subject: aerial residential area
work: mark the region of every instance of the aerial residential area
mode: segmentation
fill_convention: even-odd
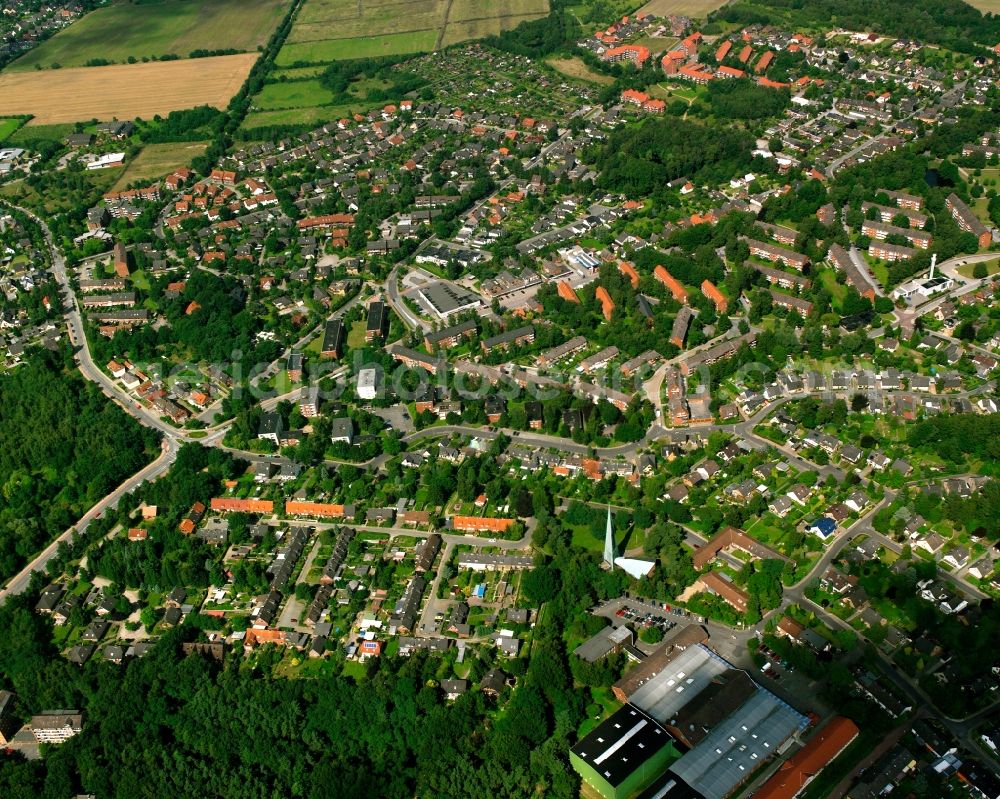
[[[0,5],[0,630],[0,797],[267,797],[744,799],[1000,799],[1000,27],[992,2],[819,0],[483,1],[115,0]]]

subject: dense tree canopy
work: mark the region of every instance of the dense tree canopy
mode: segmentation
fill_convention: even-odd
[[[96,387],[65,369],[59,354],[38,353],[13,372],[0,376],[0,428],[3,442],[0,451],[0,577],[9,577],[51,538],[75,522],[84,511],[151,460],[156,447],[156,436],[107,400]]]
[[[601,186],[635,197],[648,195],[664,188],[668,182],[684,177],[710,182],[717,182],[749,169],[754,142],[750,134],[726,128],[711,128],[688,121],[672,119],[649,119],[641,125],[622,128],[611,135],[598,158],[597,165],[601,173]]]

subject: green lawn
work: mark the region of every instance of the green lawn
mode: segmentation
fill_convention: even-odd
[[[846,297],[847,291],[847,285],[837,282],[837,273],[831,269],[826,269],[819,273],[819,277],[823,286],[831,295],[835,304],[840,307]]]
[[[347,337],[347,345],[349,349],[362,348],[365,346],[366,323],[363,319],[353,323]]]
[[[270,79],[275,80],[284,77],[290,80],[294,80],[317,77],[323,72],[326,67],[322,65],[316,65],[315,66],[284,68],[276,68],[271,74]]]
[[[967,264],[958,268],[957,271],[964,277],[970,279],[973,277],[973,272],[978,264]],[[1000,271],[1000,259],[986,262],[985,263],[988,275],[993,275]]]
[[[298,125],[316,125],[350,116],[355,112],[367,111],[371,105],[357,104],[349,105],[312,106],[301,108],[294,108],[272,111],[253,111],[245,117],[241,130],[244,136],[255,129],[273,126]]]
[[[70,134],[74,132],[74,124],[53,124],[49,125],[28,125],[21,127],[8,135],[8,143],[12,145],[23,145],[32,141],[40,140],[53,141],[60,141]]]
[[[0,118],[0,142],[6,141],[10,137],[28,120],[24,117],[9,117],[7,118]]]
[[[333,92],[323,86],[318,79],[309,79],[296,81],[269,83],[264,86],[261,92],[252,99],[254,107],[263,110],[272,110],[290,108],[302,108],[330,104],[334,98]]]
[[[290,66],[298,62],[315,63],[329,62],[337,60],[368,58],[433,51],[437,38],[437,30],[423,30],[402,33],[379,35],[372,35],[348,39],[333,39],[285,44],[276,58],[276,65],[281,66]]]
[[[97,59],[124,64],[130,57],[138,58],[173,54],[184,58],[193,51],[231,49],[250,53],[265,44],[288,8],[285,0],[161,0],[154,3],[115,2],[88,14],[17,60],[7,69],[26,70],[38,68],[84,66]]]
[[[871,265],[871,269],[872,273],[876,279],[883,288],[888,287],[889,283],[889,272],[887,263],[877,262]]]

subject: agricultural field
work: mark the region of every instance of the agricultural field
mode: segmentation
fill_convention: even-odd
[[[470,40],[498,34],[504,31],[515,27],[521,23],[545,16],[544,12],[515,16],[489,17],[459,21],[448,21],[440,46],[448,46]]]
[[[396,0],[358,0],[357,4],[347,4],[334,0],[306,0],[275,63],[280,67],[356,58],[389,56],[432,51],[446,45],[501,32],[527,20],[544,16],[549,11],[548,0],[451,0],[411,0],[407,3]]]
[[[0,108],[11,114],[31,114],[35,116],[23,131],[29,136],[32,126],[95,119],[103,120],[143,118],[200,105],[224,108],[240,88],[257,58],[255,53],[210,58],[100,67],[0,73]]]
[[[1000,0],[967,0],[968,4],[985,14],[987,13],[1000,14]]]
[[[194,50],[237,50],[253,53],[268,40],[287,10],[288,0],[161,0],[137,5],[127,2],[118,2],[92,12],[26,54],[8,67],[9,72],[41,68],[82,66],[96,60],[125,64],[129,58],[160,57],[171,53],[185,59]]]
[[[651,0],[636,13],[646,13],[663,17],[671,15],[682,15],[694,18],[703,18],[713,11],[723,6],[729,0]]]
[[[610,75],[606,75],[593,71],[580,57],[553,57],[546,60],[549,65],[557,71],[570,78],[586,81],[601,85],[609,85],[615,81]]]
[[[411,0],[360,0],[346,4],[337,0],[306,0],[276,60],[275,69],[263,89],[253,98],[251,111],[242,125],[244,131],[286,125],[313,125],[371,109],[373,102],[364,99],[368,93],[361,81],[346,93],[359,98],[353,103],[343,94],[336,96],[318,80],[325,66],[336,61],[406,55],[433,51],[449,45],[498,33],[548,13],[548,0]]]
[[[433,30],[419,30],[407,32],[351,38],[328,39],[308,42],[287,43],[283,46],[276,59],[277,66],[289,66],[301,63],[327,63],[331,61],[401,55],[435,50],[438,33]]]
[[[140,154],[128,164],[114,186],[114,190],[121,190],[133,183],[153,180],[169,174],[178,167],[185,166],[198,156],[204,153],[208,145],[207,141],[200,142],[187,142],[152,144],[144,146]]]

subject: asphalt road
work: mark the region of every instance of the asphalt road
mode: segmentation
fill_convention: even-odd
[[[122,496],[132,491],[144,482],[153,480],[166,472],[174,462],[180,445],[173,439],[164,438],[161,455],[143,469],[129,478],[88,510],[75,525],[69,528],[55,539],[20,572],[12,578],[0,592],[0,605],[4,602],[8,596],[19,594],[26,589],[34,572],[44,570],[48,563],[56,554],[61,543],[71,541],[77,533],[84,533],[91,522],[101,516],[105,510],[115,507]]]

